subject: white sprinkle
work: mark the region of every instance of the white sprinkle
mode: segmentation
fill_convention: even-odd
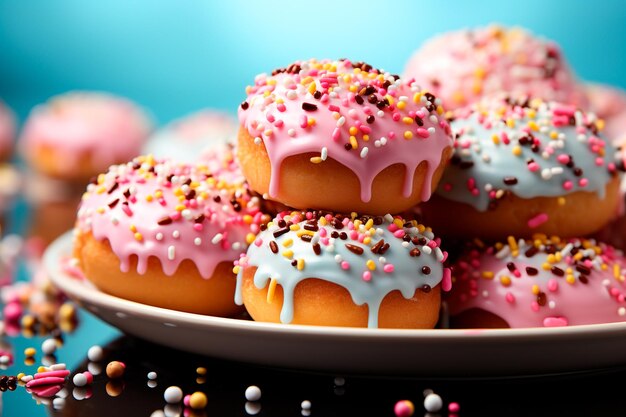
[[[221,233],[217,233],[213,238],[211,241],[213,244],[217,244],[223,239],[223,235]]]
[[[175,247],[172,245],[168,247],[168,259],[170,260],[174,260],[175,258]]]
[[[114,225],[118,225],[119,223],[119,219],[116,217],[112,216],[111,219],[112,224]]]
[[[377,117],[380,118],[384,118],[385,114],[384,111],[380,110],[377,113]]]
[[[436,131],[434,127],[430,127],[426,130],[430,133],[428,134],[434,135]]]
[[[547,180],[551,179],[552,177],[552,173],[550,169],[546,168],[541,171],[541,175],[542,179]]]
[[[554,300],[550,300],[552,301],[549,301],[548,305],[550,309],[554,309],[556,306],[556,302]]]
[[[389,222],[389,223],[393,222],[394,219],[392,215],[388,213],[384,216],[385,221]]]
[[[311,402],[307,400],[303,400],[301,404],[301,408],[304,410],[310,410],[311,408]]]
[[[182,389],[176,386],[170,386],[165,390],[164,394],[164,398],[167,403],[171,404],[175,404],[180,403],[183,397],[183,394]]]
[[[336,123],[337,127],[342,127],[345,123],[346,119],[345,116],[341,116],[337,121]]]
[[[321,158],[324,162],[326,160],[328,155],[328,151],[327,147],[323,147],[321,151]]]
[[[618,315],[621,316],[625,316],[626,314],[626,308],[622,307],[621,306],[618,310]]]
[[[104,355],[103,349],[99,346],[97,345],[93,345],[95,346],[90,347],[87,353],[87,356],[89,360],[93,362],[97,362],[102,360]]]
[[[174,230],[172,234],[173,238],[178,239],[180,236],[180,232],[178,230]]]
[[[259,401],[261,398],[262,393],[259,387],[253,385],[246,388],[245,393],[245,397],[247,401]]]
[[[506,245],[498,252],[495,254],[496,259],[502,259],[510,254],[510,247],[507,245]]]
[[[378,148],[382,145],[381,144],[380,140],[376,140],[374,143],[375,147]]]
[[[50,366],[50,369],[54,371],[59,370],[65,370],[66,368],[66,364],[64,363],[58,363]]]
[[[161,241],[163,238],[163,234],[160,232],[158,232],[155,237],[157,241]]]
[[[152,371],[147,374],[147,378],[151,380],[156,380],[157,378],[157,373],[153,371]]]
[[[424,400],[424,407],[428,413],[435,413],[440,411],[443,405],[443,402],[440,396],[434,393],[431,393],[426,396]]]
[[[57,347],[57,343],[55,339],[53,338],[48,338],[42,342],[41,348],[42,352],[46,355],[51,355],[56,351]]]
[[[401,244],[404,248],[408,248],[409,246],[409,242],[405,241],[404,240]]]
[[[429,120],[433,123],[436,124],[438,123],[438,119],[436,115],[433,114],[429,116]],[[434,127],[433,129],[433,134],[434,132]]]
[[[380,142],[383,146],[387,144],[388,140],[387,138],[383,136],[383,137],[380,138]]]
[[[79,374],[74,375],[73,380],[72,379],[74,385],[78,387],[82,387],[86,385],[87,383],[87,379],[86,375],[82,373],[77,373]]]
[[[559,175],[563,173],[563,168],[561,167],[553,167],[549,170],[551,170],[552,175]]]
[[[289,129],[287,132],[289,137],[295,137],[296,135],[296,130],[294,129]]]
[[[54,408],[58,410],[63,408],[65,404],[65,399],[63,398],[55,397],[52,402]]]
[[[363,147],[360,153],[360,157],[363,158],[365,158],[367,156],[369,149],[368,147]]]
[[[22,383],[23,382],[28,382],[34,379],[35,378],[31,375],[26,375],[21,378]]]
[[[341,386],[345,385],[345,379],[342,377],[336,377],[335,376],[334,383],[337,386]]]
[[[189,209],[183,209],[181,213],[182,217],[183,217],[187,220],[192,220],[193,216],[193,215]]]
[[[482,295],[484,298],[488,298],[489,296],[489,292],[486,290],[485,289],[482,293]]]
[[[200,246],[202,243],[202,239],[200,237],[196,237],[194,240],[194,244],[197,246]]]
[[[382,256],[380,258],[379,256],[379,261],[381,264],[385,264],[386,262],[386,257]]]
[[[336,254],[334,258],[337,263],[341,263],[343,260],[342,256],[340,254]]]
[[[231,247],[232,247],[233,250],[237,251],[241,249],[242,247],[242,246],[241,242],[234,242]]]
[[[288,99],[293,100],[295,100],[297,97],[297,92],[294,90],[288,90],[286,95]]]

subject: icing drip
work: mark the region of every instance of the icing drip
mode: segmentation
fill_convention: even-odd
[[[257,267],[254,277],[254,283],[257,288],[264,288],[274,280],[283,288],[284,300],[280,315],[281,322],[288,323],[292,321],[294,312],[293,295],[297,284],[308,278],[319,278],[338,285],[348,290],[355,305],[368,305],[368,327],[377,327],[380,304],[388,293],[397,290],[407,299],[412,297],[417,289],[429,290],[440,283],[444,276],[444,263],[447,254],[440,249],[439,242],[428,229],[414,221],[408,222],[391,216],[368,218],[347,217],[294,212],[280,214],[257,238],[255,242],[235,264],[235,270],[238,274],[235,302],[242,305],[241,283],[244,269],[250,266]]]
[[[106,174],[101,174],[96,181],[88,186],[79,209],[76,229],[78,233],[91,233],[98,241],[107,240],[120,262],[120,269],[125,272],[129,270],[131,256],[137,257],[137,272],[145,275],[149,257],[157,257],[166,275],[173,275],[183,260],[189,259],[196,265],[202,277],[209,278],[218,264],[222,262],[232,262],[242,250],[246,248],[259,230],[259,225],[270,220],[259,209],[259,199],[248,194],[244,183],[230,183],[224,180],[219,172],[212,172],[204,165],[188,165],[166,160],[157,160],[149,156],[136,158],[127,164],[112,166]]]
[[[466,249],[453,268],[454,288],[447,298],[450,314],[456,315],[470,308],[479,308],[502,317],[512,328],[574,325],[626,321],[626,268],[622,252],[610,246],[590,240],[576,239],[561,241],[557,238],[549,240],[543,236],[533,240],[517,240],[509,238],[508,243],[481,247],[473,245]]]
[[[452,125],[457,137],[450,165],[444,173],[436,193],[444,198],[468,204],[481,211],[497,206],[497,200],[509,192],[521,198],[548,197],[557,197],[580,191],[596,192],[600,198],[604,198],[606,185],[623,167],[623,161],[614,147],[599,134],[595,115],[582,113],[570,106],[536,100],[521,102],[498,98],[478,104],[467,110],[459,111]]]
[[[270,76],[263,74],[256,77],[255,85],[247,88],[248,99],[239,107],[239,120],[258,145],[265,145],[271,164],[271,172],[269,193],[271,197],[277,197],[281,163],[288,157],[306,153],[319,153],[319,157],[310,158],[312,163],[322,163],[328,158],[334,159],[354,172],[360,182],[360,193],[363,203],[370,200],[373,180],[384,169],[395,164],[402,164],[406,168],[403,189],[405,198],[411,195],[414,171],[420,163],[426,162],[428,166],[421,198],[425,202],[431,195],[430,185],[434,172],[439,165],[443,149],[452,145],[449,126],[443,115],[443,110],[434,96],[415,85],[404,82],[394,75],[375,69],[365,63],[353,63],[347,60],[299,61],[284,69],[277,70]]]

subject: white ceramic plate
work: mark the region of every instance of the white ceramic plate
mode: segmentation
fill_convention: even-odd
[[[443,377],[465,377],[531,375],[606,369],[626,365],[626,323],[615,323],[553,328],[474,330],[405,330],[342,328],[273,324],[192,314],[160,308],[129,301],[103,293],[88,283],[66,274],[61,267],[61,259],[71,253],[72,237],[68,232],[52,244],[45,253],[44,262],[54,284],[82,306],[107,322],[127,333],[149,341],[186,351],[220,358],[264,365],[341,373]]]

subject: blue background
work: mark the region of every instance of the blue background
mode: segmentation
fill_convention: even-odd
[[[245,98],[244,89],[258,72],[266,72],[297,59],[346,57],[364,61],[399,74],[411,53],[427,38],[439,32],[497,22],[507,25],[519,25],[559,42],[576,73],[582,78],[626,87],[626,1],[610,0],[593,2],[530,0],[521,2],[501,1],[462,2],[358,1],[319,0],[314,2],[280,1],[240,1],[154,0],[150,1],[122,0],[91,1],[81,0],[0,0],[0,95],[17,113],[22,121],[33,106],[53,95],[73,89],[105,90],[128,97],[149,109],[159,124],[204,107],[215,107],[235,113],[237,105]]]

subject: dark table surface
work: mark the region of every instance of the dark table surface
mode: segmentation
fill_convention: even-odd
[[[621,382],[626,376],[626,367],[560,375],[482,379],[468,375],[459,379],[444,379],[436,376],[399,377],[375,375],[343,375],[305,372],[295,369],[278,369],[203,357],[159,346],[125,335],[79,307],[77,327],[71,332],[62,334],[63,344],[57,351],[54,360],[65,364],[72,373],[60,395],[65,397],[64,406],[55,408],[48,400],[34,397],[21,385],[14,391],[0,393],[0,416],[171,416],[175,415],[198,416],[247,416],[304,416],[301,404],[306,400],[311,402],[310,416],[394,416],[394,405],[400,400],[411,400],[415,405],[415,416],[455,415],[448,412],[448,403],[455,402],[461,406],[457,416],[546,416],[564,415],[601,416],[626,414],[626,396]],[[0,375],[34,374],[42,362],[41,343],[50,336],[34,336],[23,333],[2,338],[3,347],[13,352],[15,360],[11,366],[0,368]],[[185,394],[201,391],[207,395],[208,403],[204,410],[196,411],[166,404],[163,396],[164,390],[171,385],[180,386]],[[444,408],[437,414],[428,414],[423,407],[424,390],[432,390],[442,397]],[[22,202],[17,205],[11,219],[14,233],[24,228],[32,211]],[[113,382],[104,372],[104,366],[113,359],[126,363],[125,377]],[[96,375],[92,384],[86,388],[76,388],[72,382],[72,375],[89,369]],[[104,347],[105,358],[97,363],[89,363],[86,352],[93,344]],[[246,402],[245,389],[253,384],[263,392],[260,401],[253,403]],[[25,364],[24,348],[37,348],[34,364]],[[27,281],[32,278],[22,269],[17,279]],[[196,371],[199,366],[207,369],[206,375],[200,379]],[[147,374],[153,371],[157,373],[156,380],[150,383]]]

